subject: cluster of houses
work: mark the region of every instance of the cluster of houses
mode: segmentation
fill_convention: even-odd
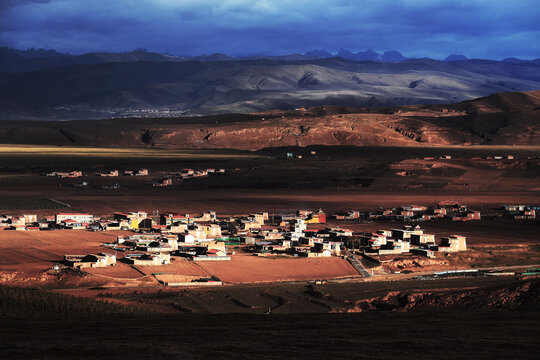
[[[540,206],[520,205],[503,205],[502,209],[504,216],[512,218],[518,220],[525,220],[536,219],[536,210],[540,210]]]
[[[64,255],[64,261],[66,265],[78,268],[115,266],[118,252],[124,253],[123,257],[119,260],[125,263],[140,266],[157,266],[171,264],[171,256],[183,257],[195,261],[223,261],[230,260],[226,250],[225,239],[221,237],[221,226],[215,223],[217,221],[215,212],[206,212],[198,216],[191,216],[187,214],[165,213],[157,217],[150,217],[144,212],[132,212],[128,213],[115,213],[112,219],[99,219],[88,225],[90,230],[132,230],[139,233],[126,237],[118,235],[116,243],[103,244],[116,254],[104,253],[81,255]]]
[[[272,225],[268,213],[259,213],[243,216],[218,219],[216,213],[211,211],[196,215],[167,212],[159,215],[151,216],[144,212],[115,213],[111,219],[89,219],[86,214],[57,214],[58,224],[87,224],[86,228],[90,230],[131,230],[137,233],[128,237],[119,236],[116,242],[103,245],[115,253],[122,252],[124,255],[119,261],[135,265],[149,265],[153,266],[170,264],[172,256],[187,258],[194,261],[228,261],[230,257],[227,252],[227,245],[243,245],[255,255],[286,254],[311,257],[341,255],[342,242],[337,240],[339,236],[347,234],[339,229],[315,230],[307,230],[307,224],[322,224],[326,222],[326,214],[320,210],[316,212],[308,211],[299,211],[293,215],[277,215],[272,218]],[[64,255],[66,265],[78,268],[116,266],[116,256],[108,253],[82,255]]]
[[[287,152],[285,158],[289,159],[294,158],[301,159],[305,156],[298,154],[296,154],[292,152]],[[318,158],[317,153],[315,150],[311,150],[310,153],[311,157]]]
[[[494,156],[488,156],[481,158],[475,157],[471,159],[476,160],[481,159],[488,160],[501,160],[505,159],[507,160],[511,160],[515,159],[515,156],[513,155],[496,155]]]
[[[257,255],[264,256],[275,254],[287,254],[295,256],[318,257],[341,256],[343,244],[339,237],[343,234],[341,229],[337,228],[315,229],[307,229],[308,224],[326,224],[326,215],[322,210],[316,211],[298,210],[296,214],[286,215],[275,215],[270,219],[267,213],[259,213],[235,220],[236,233],[244,244],[248,246],[248,250]]]
[[[405,253],[412,253],[432,258],[435,257],[436,252],[448,253],[467,250],[466,241],[466,237],[459,235],[451,235],[447,237],[442,237],[437,245],[435,235],[424,233],[424,230],[419,226],[406,225],[402,228],[387,230],[379,230],[375,232],[359,234],[358,238],[350,239],[347,243],[347,247],[363,249],[364,253],[370,255],[393,255]]]
[[[195,170],[187,168],[180,171],[168,173],[165,177],[155,179],[151,182],[152,186],[157,187],[164,187],[173,185],[173,180],[181,180],[193,178],[203,177],[215,174],[221,174],[225,173],[225,169],[217,169],[211,168],[199,170]]]
[[[147,184],[156,187],[165,187],[173,185],[173,180],[181,180],[193,178],[203,177],[216,174],[224,174],[226,170],[222,168],[217,169],[213,168],[201,169],[197,170],[186,168],[179,171],[172,172],[167,174],[163,177],[154,179],[152,181],[148,181]],[[104,171],[95,173],[96,176],[101,177],[119,177],[121,173],[125,176],[149,176],[149,171],[145,168],[134,170],[123,170],[125,171],[116,170]],[[83,177],[85,174],[81,171],[68,171],[66,172],[56,171],[41,175],[44,175],[50,177],[73,178]],[[119,185],[118,184],[101,186],[102,189],[118,189]],[[87,181],[76,185],[77,187],[86,188],[88,185]]]
[[[399,220],[422,221],[437,219],[450,219],[454,221],[458,221],[481,220],[481,211],[468,209],[467,205],[452,201],[442,201],[438,203],[437,207],[432,208],[425,206],[413,205],[395,208],[388,208],[369,213],[368,218],[372,220]]]
[[[452,156],[450,155],[441,155],[443,156],[435,157],[424,157],[424,160],[433,160],[437,159],[446,160],[451,160],[452,158]]]
[[[83,175],[82,171],[78,171],[74,170],[76,171],[55,171],[48,173],[45,174],[45,176],[50,177],[71,178],[75,178],[82,177]]]
[[[477,157],[473,157],[470,159],[475,160],[482,160],[480,159],[489,160],[501,160],[505,159],[507,160],[511,160],[515,159],[515,155],[494,155],[496,156]],[[422,159],[427,160],[434,160],[436,159],[449,160],[453,159],[451,155],[442,155],[444,156],[434,157],[425,157]]]
[[[61,213],[54,215],[40,218],[35,214],[25,214],[18,216],[4,215],[0,215],[0,230],[17,230],[22,231],[41,230],[64,229],[68,230],[77,229],[87,229],[91,223],[95,220],[94,216],[90,214],[72,213]]]
[[[221,168],[220,169],[210,168],[198,170],[190,169],[191,168],[186,168],[181,170],[181,171],[177,173],[177,176],[182,179],[186,179],[207,176],[213,174],[221,174],[225,173],[225,169]]]
[[[36,214],[24,214],[19,216],[4,215],[0,215],[0,230],[39,230],[44,227],[49,225],[47,222],[39,222]]]
[[[147,176],[149,175],[149,171],[145,168],[140,168],[142,169],[134,170],[124,170],[123,173],[124,176]],[[117,170],[111,170],[107,172],[100,172],[96,173],[96,176],[103,177],[118,177],[121,171]]]
[[[127,252],[124,260],[128,263],[138,265],[165,265],[171,262],[171,255],[188,258],[195,261],[219,261],[230,260],[226,248],[225,241],[219,238],[207,239],[203,241],[193,242],[186,242],[180,237],[176,235],[144,234],[139,234],[126,237],[118,237],[116,244],[107,244],[107,246],[117,251]]]
[[[203,177],[216,174],[224,174],[226,170],[222,168],[220,169],[210,168],[197,170],[186,168],[177,172],[173,172],[164,177],[157,179],[152,182],[152,186],[157,187],[171,186],[173,184],[173,180],[183,180],[187,179]]]
[[[75,170],[73,171],[55,171],[48,173],[44,174],[45,176],[50,177],[70,178],[74,178],[83,177],[83,172],[79,170]],[[148,176],[149,174],[148,169],[143,168],[136,170],[124,170],[123,173],[124,176]],[[105,172],[99,172],[94,175],[102,177],[118,177],[121,171],[118,170],[112,170]]]
[[[91,214],[68,212],[38,218],[37,214],[23,214],[19,216],[0,215],[0,230],[62,230],[85,229],[93,231],[124,230],[164,234],[179,234],[183,242],[192,243],[222,236],[244,237],[253,246],[253,239],[272,240],[286,238],[290,233],[296,234],[295,226],[302,227],[311,224],[325,224],[328,216],[322,210],[316,211],[300,210],[293,214],[275,215],[270,219],[267,213],[260,213],[227,219],[218,220],[215,212],[211,211],[196,215],[167,212],[151,216],[145,212],[115,212],[112,217],[97,217]],[[481,220],[481,211],[468,209],[467,205],[451,201],[442,201],[435,207],[413,205],[379,210],[365,213],[355,210],[334,213],[330,217],[336,220],[376,220],[421,221],[437,219],[449,219],[456,221]],[[497,215],[519,220],[536,220],[536,211],[540,210],[540,206],[530,205],[504,205],[497,211]],[[306,231],[311,235],[310,230]]]
[[[123,174],[126,176],[148,176],[149,174],[149,173],[148,169],[144,168],[140,168],[142,169],[134,170],[124,170]]]
[[[365,233],[334,226],[327,226],[327,214],[323,211],[299,210],[290,214],[271,214],[265,212],[229,217],[218,217],[215,211],[209,211],[198,214],[187,214],[171,212],[149,214],[143,211],[131,212],[117,212],[108,217],[96,217],[91,214],[67,212],[41,218],[34,214],[27,214],[18,216],[0,215],[0,230],[19,230],[84,229],[92,231],[125,230],[134,232],[129,236],[118,236],[116,243],[104,244],[108,252],[80,255],[65,255],[64,260],[67,265],[78,268],[115,266],[119,251],[123,255],[118,261],[134,265],[167,265],[177,256],[194,261],[230,261],[228,249],[231,245],[239,246],[257,256],[272,256],[277,255],[314,257],[349,256],[348,249],[357,249],[367,256],[380,256],[410,253],[428,257],[435,257],[437,253],[447,253],[467,250],[466,237],[459,235],[444,236],[437,243],[435,234],[428,234],[418,225],[406,225],[402,228]],[[456,218],[471,213],[465,205],[453,202],[442,202],[432,210],[424,206],[413,206],[368,214],[370,218],[413,219],[427,216]],[[507,215],[517,219],[525,218],[530,219],[535,217],[535,207],[523,205],[504,205],[501,210]],[[336,220],[353,220],[363,218],[359,211],[352,211],[334,214]]]

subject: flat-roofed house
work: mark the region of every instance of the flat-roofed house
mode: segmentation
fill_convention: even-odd
[[[160,215],[160,224],[163,225],[173,225],[179,223],[184,223],[184,224],[188,222],[188,217],[185,215],[179,213],[167,212]]]
[[[431,234],[411,234],[410,239],[411,244],[413,245],[430,244],[434,244],[435,242],[435,235]]]
[[[104,253],[97,253],[99,254],[77,255],[64,255],[64,260],[68,265],[79,269],[91,267],[99,267],[116,266],[116,257],[114,254]]]
[[[127,255],[124,259],[125,262],[135,265],[148,266],[165,265],[170,263],[170,253],[162,253],[158,254],[131,254]]]
[[[447,237],[443,237],[440,244],[439,249],[444,248],[441,250],[446,251],[454,252],[461,251],[466,251],[467,249],[466,242],[466,238],[465,236],[457,235],[451,235]]]
[[[178,241],[181,243],[195,243],[195,237],[191,234],[188,233],[178,234]]]
[[[56,214],[55,219],[56,224],[60,224],[62,221],[67,220],[72,220],[79,223],[84,223],[88,224],[93,222],[94,218],[94,216],[90,214],[78,213],[58,213],[60,214]]]
[[[38,222],[37,215],[35,214],[24,214],[21,216],[25,219],[25,223],[27,224],[30,224]]]

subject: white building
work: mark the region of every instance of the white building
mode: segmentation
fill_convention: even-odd
[[[55,219],[56,224],[60,224],[62,221],[69,220],[73,220],[77,222],[78,223],[89,223],[93,222],[94,217],[90,214],[70,213],[59,213],[61,214],[56,214]]]

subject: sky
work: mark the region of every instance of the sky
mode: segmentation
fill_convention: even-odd
[[[538,0],[259,0],[0,0],[0,45],[19,49],[42,48],[75,54],[99,51],[122,52],[142,48],[152,51],[177,55],[199,55],[219,52],[234,55],[303,53],[313,49],[324,49],[333,53],[342,48],[354,51],[373,49],[378,51],[397,50],[410,57],[444,58],[450,54],[463,54],[470,58],[499,59],[510,57],[529,59],[540,57],[540,5]]]

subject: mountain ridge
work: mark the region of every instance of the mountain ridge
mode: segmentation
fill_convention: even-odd
[[[62,53],[52,49],[34,49],[22,50],[5,47],[0,47],[0,72],[12,73],[44,70],[59,67],[75,65],[94,64],[108,62],[122,62],[145,61],[168,62],[197,61],[224,61],[269,60],[281,60],[290,61],[323,59],[337,57],[356,61],[399,62],[416,58],[403,56],[398,50],[387,50],[382,53],[370,49],[354,53],[348,50],[341,49],[334,54],[324,49],[311,50],[304,53],[295,53],[280,55],[267,55],[263,54],[235,56],[219,53],[215,53],[208,55],[186,56],[188,55],[176,56],[165,53],[151,52],[144,49],[137,49],[127,52],[93,52],[77,55]],[[524,60],[511,57],[501,61],[509,63],[540,63],[540,59]],[[452,54],[441,61],[468,60],[465,56]]]
[[[353,61],[336,57],[305,60],[264,59],[236,61],[199,61],[165,62],[145,61],[115,62],[75,65],[31,72],[0,74],[0,119],[80,119],[143,116],[176,116],[180,114],[197,115],[216,113],[247,113],[277,109],[283,110],[321,105],[339,105],[362,107],[447,103],[477,98],[498,92],[540,90],[540,66],[529,63],[514,64],[485,60],[474,60],[445,62],[429,59],[412,59],[396,62]]]

